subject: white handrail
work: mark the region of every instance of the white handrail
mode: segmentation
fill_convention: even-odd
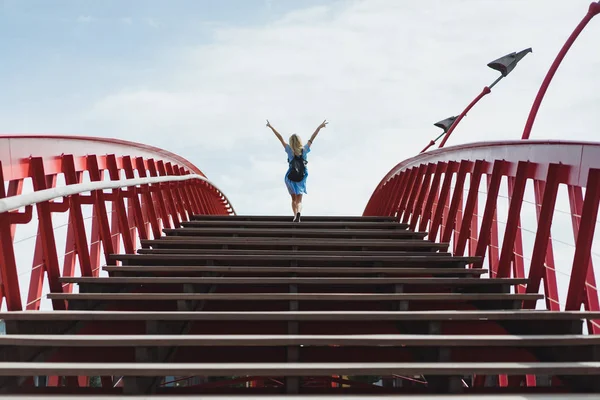
[[[190,174],[186,175],[178,175],[127,179],[112,181],[100,181],[75,184],[52,188],[0,199],[0,213],[9,212],[30,205],[59,198],[96,190],[114,189],[149,184],[184,181],[192,179],[198,179],[207,182],[220,192],[227,202],[234,215],[236,211],[223,192],[215,185],[207,179],[202,176],[195,174]]]

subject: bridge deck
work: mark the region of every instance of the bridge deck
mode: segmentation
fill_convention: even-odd
[[[600,317],[600,313],[527,310],[522,305],[544,299],[542,295],[523,291],[529,280],[488,278],[477,257],[453,257],[447,245],[424,240],[427,232],[414,232],[394,218],[307,217],[295,224],[282,217],[238,217],[194,216],[179,229],[165,229],[166,236],[156,240],[143,240],[137,254],[112,254],[102,277],[67,277],[59,279],[66,291],[47,295],[53,302],[66,304],[66,311],[0,313],[8,334],[0,337],[0,390],[5,398],[12,394],[32,393],[42,399],[42,388],[32,386],[30,376],[76,376],[66,386],[53,388],[56,395],[135,395],[217,395],[224,399],[239,395],[308,394],[347,395],[372,394],[408,396],[417,392],[420,398],[450,399],[462,394],[504,393],[506,400],[521,386],[473,386],[474,380],[481,376],[510,375],[522,381],[526,375],[535,375],[539,383],[536,391],[548,397],[560,391],[600,392],[600,336],[583,334],[583,323]],[[102,376],[103,387],[91,389],[78,384],[82,376]],[[171,387],[168,377],[193,377],[193,386]],[[559,384],[550,387],[550,377]]]

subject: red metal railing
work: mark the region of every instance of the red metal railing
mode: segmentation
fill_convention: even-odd
[[[525,141],[491,142],[462,145],[420,154],[395,166],[378,185],[368,203],[363,215],[397,215],[413,229],[429,232],[429,239],[449,243],[455,254],[485,257],[481,265],[490,269],[490,277],[529,277],[528,285],[517,287],[516,291],[537,293],[542,285],[546,299],[545,308],[552,310],[580,310],[582,303],[586,310],[600,310],[592,258],[600,259],[598,242],[594,240],[600,196],[600,144],[595,142]],[[588,332],[599,333],[600,326],[592,320],[588,326]],[[531,309],[535,304],[523,304]]]
[[[61,136],[0,136],[0,202],[5,208],[0,207],[0,301],[7,310],[40,309],[44,292],[71,292],[74,288],[70,285],[63,285],[59,280],[61,276],[99,276],[102,256],[107,264],[109,254],[121,252],[135,253],[141,239],[161,236],[163,228],[169,228],[189,219],[191,214],[230,214],[235,213],[226,197],[190,162],[170,152],[142,144],[110,139]],[[75,184],[82,188],[81,192],[64,197],[62,202],[47,200],[14,209],[6,209],[9,197],[12,204],[28,199],[24,204],[32,203],[29,192],[53,194],[51,189]],[[85,189],[85,182],[106,182],[115,187],[109,191]],[[53,301],[53,309],[65,309],[64,302]],[[136,178],[146,182],[162,180],[158,183],[136,184]]]

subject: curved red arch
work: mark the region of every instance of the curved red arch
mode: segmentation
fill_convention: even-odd
[[[513,141],[501,141],[479,142],[452,146],[423,153],[400,162],[387,173],[377,186],[375,192],[379,189],[392,177],[405,169],[424,164],[453,161],[473,161],[478,160],[491,161],[500,159],[516,165],[519,161],[529,161],[546,167],[550,164],[562,164],[572,167],[566,183],[585,187],[589,168],[600,168],[600,143],[595,142],[575,141],[531,140],[515,140]],[[548,169],[542,168],[537,171],[540,177],[544,177]]]
[[[26,160],[31,156],[43,157],[48,173],[61,172],[52,170],[52,162],[59,154],[72,154],[77,157],[92,153],[97,155],[114,154],[118,157],[126,155],[133,157],[141,157],[148,159],[159,159],[184,167],[190,172],[206,177],[200,169],[188,160],[169,151],[140,143],[111,138],[59,135],[15,134],[0,135],[0,158],[4,165],[4,178],[8,180],[15,179],[21,179],[28,176]]]

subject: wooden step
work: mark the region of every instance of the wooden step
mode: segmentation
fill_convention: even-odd
[[[269,276],[287,275],[291,274],[321,276],[326,275],[372,275],[376,274],[410,276],[428,276],[432,275],[445,276],[480,276],[488,273],[488,269],[476,268],[459,268],[445,267],[441,268],[423,267],[418,268],[408,267],[381,267],[377,266],[367,267],[328,267],[324,266],[302,267],[287,267],[283,268],[259,266],[226,266],[160,265],[141,265],[139,266],[103,266],[104,270],[110,273],[127,274],[138,274],[142,273],[161,274],[184,276],[191,276],[209,273],[224,274],[261,274]]]
[[[544,299],[544,295],[531,293],[520,294],[504,293],[49,293],[47,298],[64,300],[129,301],[169,301],[182,300],[235,301],[312,301],[329,302],[342,301],[346,302],[355,301],[423,301],[454,302],[477,301],[519,301]]]
[[[285,222],[293,220],[293,216],[281,215],[280,216],[274,215],[237,215],[233,216],[217,215],[192,215],[190,220],[201,221],[217,221],[221,220],[230,221],[280,221]],[[303,222],[375,222],[398,222],[398,217],[378,216],[325,216],[303,215],[301,218]]]
[[[252,249],[213,249],[191,248],[160,248],[156,249],[142,248],[137,250],[137,254],[171,254],[180,255],[195,254],[226,255],[277,256],[316,255],[332,257],[346,257],[350,256],[373,257],[381,257],[400,256],[404,257],[413,256],[441,256],[450,257],[451,253],[445,252],[402,251],[391,250],[387,251],[368,251],[370,250],[358,251],[328,250],[304,250],[300,251],[294,250],[274,250]]]
[[[336,239],[314,238],[282,238],[224,237],[215,238],[207,237],[165,236],[155,240],[141,240],[142,247],[163,248],[222,248],[226,247],[230,249],[266,249],[295,248],[299,250],[310,249],[316,250],[324,248],[335,249],[377,250],[436,251],[443,251],[448,249],[448,243],[435,243],[427,240],[403,239]]]
[[[228,335],[194,335],[188,334],[166,335],[112,335],[108,334],[96,335],[91,334],[63,335],[9,335],[0,335],[0,346],[61,347],[192,347],[218,346],[229,347],[236,346],[257,347],[306,346],[358,346],[373,347],[377,346],[394,347],[513,347],[530,348],[534,347],[595,346],[600,345],[600,335],[437,335],[433,334],[425,335],[398,334],[348,335],[245,335],[240,334]]]
[[[469,264],[476,263],[482,259],[478,257],[455,257],[439,255],[413,255],[409,256],[397,255],[378,255],[374,256],[360,255],[323,255],[295,253],[294,254],[282,255],[262,254],[258,255],[248,254],[113,254],[108,257],[109,261],[114,262],[119,261],[126,265],[167,265],[171,263],[179,265],[200,265],[210,263],[233,266],[238,265],[261,265],[288,266],[292,263],[298,266],[312,266],[316,264],[324,266],[335,265],[349,266],[358,264],[365,265],[420,267],[464,267]]]
[[[346,388],[339,390],[340,394],[333,391],[325,395],[292,395],[284,397],[296,400],[379,400],[383,399],[388,400],[466,400],[470,399],[501,400],[598,400],[598,394],[578,394],[559,392],[560,393],[545,392],[543,387],[533,393],[513,394],[497,394],[492,391],[485,393],[480,389],[476,392],[478,397],[474,395],[452,394],[417,394],[411,393],[371,395],[348,393]],[[77,390],[73,388],[65,388],[71,392],[67,394],[61,394],[60,400],[108,400],[118,398],[118,393],[114,396],[109,395],[85,394],[71,394]],[[259,395],[255,394],[246,395],[235,394],[228,397],[236,400],[281,400],[284,396],[280,395],[266,394]],[[2,400],[59,400],[55,394],[37,394],[33,397],[23,397],[23,395],[3,395]],[[160,400],[189,400],[197,397],[192,397],[188,394],[176,394],[166,395],[155,396]],[[227,395],[218,395],[202,394],[201,400],[214,400],[227,398]],[[149,400],[148,396],[128,396],[127,400]],[[384,388],[377,388],[381,391]],[[485,389],[495,389],[489,387]],[[557,390],[551,388],[547,390]]]
[[[381,221],[383,222],[353,221],[303,221],[299,223],[292,222],[292,220],[286,221],[239,221],[226,219],[228,220],[194,220],[182,222],[182,226],[188,228],[212,227],[227,228],[274,228],[297,229],[383,229],[404,230],[408,229],[409,225],[404,223]]]
[[[516,285],[526,284],[528,279],[502,278],[487,279],[473,278],[445,278],[415,277],[411,278],[401,277],[101,277],[62,277],[58,279],[63,283],[68,283],[98,285],[119,285],[128,284],[135,285],[142,284],[146,285],[153,284],[159,285],[168,284],[218,284],[235,285],[288,285],[292,284],[303,285],[390,285],[394,284],[417,285],[434,285],[458,287],[473,286]]]
[[[389,229],[382,230],[372,229],[355,229],[351,230],[339,229],[290,229],[279,228],[265,229],[243,228],[181,228],[177,229],[164,229],[165,234],[173,236],[208,236],[212,237],[221,236],[260,237],[306,237],[329,238],[370,238],[391,239],[395,238],[414,239],[421,239],[427,236],[427,232],[415,232],[399,229],[395,230]]]
[[[547,321],[575,321],[600,319],[600,311],[593,312],[587,311],[556,311],[534,310],[452,310],[430,311],[270,311],[266,312],[262,311],[255,312],[251,311],[203,311],[199,312],[171,311],[60,311],[17,311],[0,313],[0,320],[9,321],[489,321],[519,321],[524,320]]]
[[[513,375],[538,374],[551,375],[600,375],[600,362],[534,362],[450,363],[220,363],[209,364],[195,363],[71,363],[49,362],[0,362],[0,376],[150,376],[274,376],[272,377],[289,376],[373,375],[377,376],[398,375],[442,375],[447,376],[479,374],[484,375],[502,374]]]

